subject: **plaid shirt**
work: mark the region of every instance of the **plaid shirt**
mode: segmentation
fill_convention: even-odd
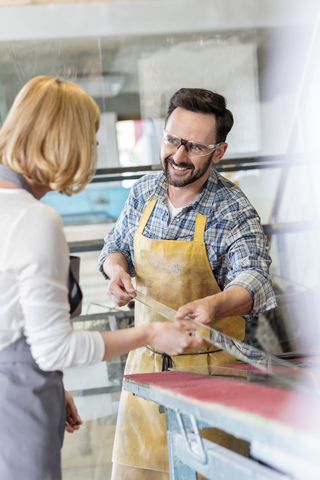
[[[112,253],[121,253],[128,261],[130,277],[134,277],[134,237],[143,213],[149,200],[153,195],[158,200],[143,233],[148,238],[160,240],[174,240],[193,241],[197,213],[204,214],[207,218],[204,238],[208,257],[213,273],[221,290],[225,290],[234,284],[244,287],[252,295],[254,302],[250,317],[276,307],[276,302],[269,275],[269,267],[271,263],[271,259],[268,253],[269,245],[262,228],[259,216],[244,194],[238,187],[211,168],[210,175],[201,194],[193,203],[187,206],[176,216],[172,220],[168,227],[168,215],[167,182],[163,173],[151,174],[145,176],[138,180],[132,188],[124,209],[113,229],[105,239],[105,244],[99,257],[99,269],[106,278],[102,268],[105,258]]]

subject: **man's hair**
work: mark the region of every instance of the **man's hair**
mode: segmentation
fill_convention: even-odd
[[[81,88],[74,83],[47,76],[40,76],[32,79],[19,92],[0,131],[0,162],[15,172],[25,175],[39,184],[48,186],[53,190],[71,195],[72,193],[81,191],[91,179],[95,171],[97,158],[96,133],[99,127],[100,115],[98,106],[90,96]]]
[[[233,115],[226,107],[226,101],[223,96],[206,89],[194,88],[181,88],[175,93],[174,93],[169,102],[165,124],[166,124],[173,111],[178,107],[197,113],[208,114],[214,114],[216,121],[216,143],[224,142],[233,125]]]

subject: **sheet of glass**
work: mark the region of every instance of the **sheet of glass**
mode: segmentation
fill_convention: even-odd
[[[240,341],[234,339],[214,329],[195,322],[197,327],[193,332],[199,336],[206,342],[227,352],[239,360],[252,366],[261,371],[280,378],[281,382],[293,388],[309,394],[320,396],[320,374],[319,365],[313,364],[314,368],[311,370],[306,370],[302,372],[301,368],[286,360],[281,359]],[[140,302],[153,310],[168,320],[175,322],[176,311],[168,307],[136,290],[134,299]]]
[[[109,223],[113,224],[116,222],[126,202],[130,189],[121,186],[120,182],[110,182],[106,183],[93,183],[87,186],[85,190],[75,195],[68,197],[57,192],[50,192],[44,196],[41,200],[45,204],[49,205],[59,212],[65,225],[79,225]]]
[[[71,480],[83,478],[92,479],[106,479],[111,478],[112,460],[112,452],[123,376],[126,358],[126,354],[94,365],[78,368],[71,368],[64,371],[64,387],[72,396],[83,422],[79,430],[70,435],[66,432],[62,451],[63,480]],[[104,314],[97,313],[90,316],[85,314],[78,318],[73,325],[74,329],[102,331],[108,331],[128,328],[131,319],[110,314],[103,305],[90,304],[90,312],[88,307],[84,313],[94,312],[98,309],[103,310]]]
[[[232,156],[243,156],[257,153],[260,149],[260,122],[258,92],[257,57],[257,44],[254,31],[244,33],[229,35],[218,35],[214,38],[201,38],[177,42],[162,48],[151,54],[146,54],[139,61],[140,100],[143,118],[154,118],[165,117],[165,109],[171,96],[182,86],[190,88],[201,88],[214,89],[228,98],[228,106],[238,120],[230,133],[229,140],[230,144],[228,153]],[[179,68],[171,68],[179,59]]]

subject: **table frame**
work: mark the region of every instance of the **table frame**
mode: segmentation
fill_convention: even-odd
[[[298,433],[288,425],[220,405],[212,405],[182,396],[176,396],[169,390],[137,382],[132,377],[123,380],[123,388],[135,395],[158,404],[161,411],[166,414],[170,476],[170,480],[196,480],[196,471],[210,480],[286,480],[291,479],[300,480],[320,480],[320,432],[318,437],[312,433],[304,431]],[[217,428],[244,440],[250,442],[250,459],[200,437],[199,430],[210,427]]]

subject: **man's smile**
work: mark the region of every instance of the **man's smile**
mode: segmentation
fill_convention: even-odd
[[[177,165],[173,160],[169,160],[168,163],[173,170],[178,171],[184,172],[189,171],[194,169],[193,165],[187,165],[183,164]]]

